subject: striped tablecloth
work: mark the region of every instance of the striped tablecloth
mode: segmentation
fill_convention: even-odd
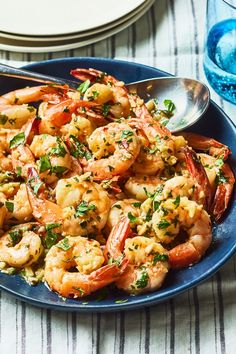
[[[232,257],[227,263],[215,276],[201,285],[171,300],[150,308],[125,313],[103,314],[85,314],[63,313],[37,308],[21,302],[4,292],[0,292],[0,354],[6,354],[38,354],[61,354],[80,354],[143,353],[148,354],[187,353],[236,354],[236,340],[236,270],[235,257]],[[61,57],[80,56],[86,56],[116,58],[147,64],[175,74],[205,80],[202,67],[202,55],[204,31],[206,0],[157,0],[152,8],[134,25],[111,38],[90,46],[65,52],[42,54],[23,54],[0,51],[1,62],[17,66],[21,66],[29,62]],[[236,123],[236,107],[219,98],[213,91],[212,97],[226,112]]]

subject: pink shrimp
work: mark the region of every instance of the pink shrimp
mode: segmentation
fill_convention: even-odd
[[[126,117],[130,114],[130,104],[128,95],[128,91],[124,85],[124,83],[118,80],[112,76],[98,70],[94,69],[86,69],[76,68],[78,69],[71,70],[71,74],[75,77],[82,81],[88,80],[95,84],[88,88],[84,96],[84,100],[92,100],[95,102],[106,105],[106,115],[117,118]]]
[[[108,238],[105,250],[105,255],[109,262],[112,262],[120,264],[125,264],[125,269],[116,282],[117,287],[131,294],[138,294],[149,291],[153,291],[161,287],[169,269],[168,260],[168,253],[160,244],[149,238],[141,236],[135,236],[131,238],[127,238],[132,235],[128,218],[123,218],[112,230]]]

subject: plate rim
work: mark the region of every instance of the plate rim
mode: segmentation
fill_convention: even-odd
[[[51,27],[50,28],[50,33],[45,33],[45,28],[43,32],[39,33],[32,34],[32,30],[27,29],[22,31],[22,29],[18,28],[19,29],[15,28],[13,33],[11,28],[11,25],[12,21],[9,28],[9,23],[4,23],[3,31],[8,33],[25,35],[25,36],[29,35],[42,36],[46,35],[46,36],[70,34],[76,32],[80,32],[95,29],[100,26],[107,25],[112,22],[118,20],[118,19],[131,13],[141,5],[146,2],[144,1],[146,0],[132,0],[136,2],[131,5],[130,7],[128,4],[128,8],[127,10],[127,5],[124,5],[128,2],[123,2],[122,7],[122,11],[119,11],[120,15],[113,16],[113,19],[106,17],[105,21],[103,16],[103,18],[102,22],[101,20],[99,24],[94,25],[94,23],[92,26],[84,25],[83,29],[78,30],[75,29],[78,28],[75,24],[75,19],[73,22],[73,30],[67,28],[71,28],[72,27],[68,27],[62,31],[61,29],[59,32],[55,33],[55,28],[53,31]],[[67,8],[72,4],[67,4]],[[113,11],[112,7],[110,10]],[[47,24],[46,23],[48,29],[48,22]],[[26,7],[28,7],[27,5],[26,3]],[[101,6],[104,6],[104,2],[103,5]],[[49,10],[52,11],[52,9]],[[24,11],[24,6],[23,9]],[[58,18],[57,21],[58,23]]]
[[[1,44],[1,49],[10,51],[14,52],[33,53],[55,52],[59,52],[67,50],[76,49],[84,47],[88,45],[94,44],[114,35],[118,34],[126,29],[145,15],[153,5],[155,0],[148,0],[149,2],[146,7],[141,10],[134,15],[130,17],[123,22],[107,30],[101,31],[95,36],[91,36],[79,38],[75,38],[67,41],[61,41],[65,43],[54,45],[36,46],[32,47],[25,45]]]
[[[80,303],[76,304],[63,302],[53,303],[44,302],[40,300],[36,300],[29,296],[20,294],[16,291],[9,289],[0,283],[0,288],[8,293],[21,300],[41,308],[48,308],[61,311],[89,312],[111,312],[132,310],[154,305],[163,302],[179,295],[199,285],[214,275],[232,256],[236,251],[236,242],[234,247],[218,261],[217,264],[212,267],[202,274],[198,279],[194,279],[181,285],[176,289],[168,290],[168,289],[158,296],[158,291],[149,294],[145,293],[146,298],[139,297],[141,298],[136,297],[134,303],[129,303],[129,301],[121,304],[114,303],[104,304],[98,301],[97,305],[91,304],[84,305]],[[57,63],[65,61],[74,62],[80,62],[84,63],[88,62],[101,63],[114,63],[122,65],[129,65],[133,66],[135,65],[144,69],[152,70],[156,71],[157,76],[163,75],[166,76],[175,76],[167,72],[151,66],[126,60],[113,59],[98,57],[95,58],[91,57],[70,57],[66,58],[59,58],[50,60],[46,60],[25,65],[22,68],[34,70],[34,67],[46,65],[49,63]],[[231,119],[214,101],[210,100],[211,105],[215,107],[229,124],[236,134],[236,126]],[[129,295],[124,295],[121,296],[129,299]]]

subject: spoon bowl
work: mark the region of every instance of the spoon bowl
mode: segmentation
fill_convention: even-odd
[[[178,77],[159,77],[157,78],[149,79],[126,84],[130,92],[136,92],[146,102],[152,99],[157,99],[160,104],[160,109],[162,102],[167,99],[173,101],[175,108],[173,117],[171,118],[166,126],[172,132],[178,132],[183,130],[192,125],[200,119],[207,109],[209,104],[210,98],[209,90],[206,85],[199,81],[191,79]],[[15,68],[4,64],[0,64],[0,75],[5,76],[18,78],[48,84],[54,83],[61,85],[67,84],[70,87],[75,89],[78,88],[79,82],[42,74],[22,69]]]

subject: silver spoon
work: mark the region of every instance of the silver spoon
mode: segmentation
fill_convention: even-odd
[[[160,103],[167,99],[172,101],[175,106],[174,114],[166,126],[172,132],[177,132],[183,130],[192,125],[199,120],[206,111],[208,107],[210,99],[210,95],[209,90],[206,85],[196,80],[178,77],[161,77],[157,78],[149,79],[126,84],[130,91],[131,92],[136,92],[146,102],[151,99],[158,99]],[[5,76],[19,78],[38,82],[48,84],[54,83],[62,85],[66,84],[75,89],[80,85],[78,81],[64,79],[12,67],[0,63],[0,75]]]

